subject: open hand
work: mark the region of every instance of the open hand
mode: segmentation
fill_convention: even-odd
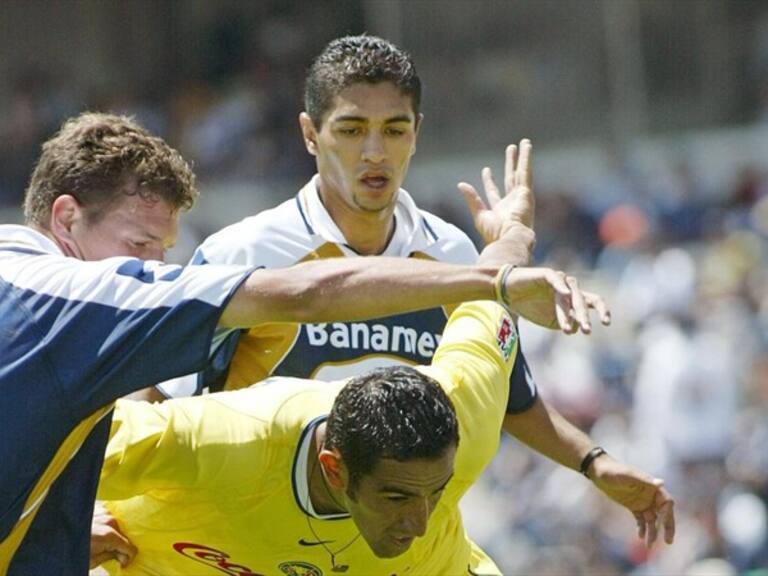
[[[518,223],[532,229],[534,222],[535,202],[532,189],[532,145],[529,139],[522,139],[519,145],[509,145],[506,150],[504,186],[505,190],[503,197],[493,179],[490,167],[483,168],[481,174],[487,200],[487,205],[473,186],[465,182],[458,183],[458,188],[462,193],[473,217],[474,225],[487,245],[500,238],[510,225]]]
[[[638,528],[638,537],[645,539],[649,547],[657,540],[660,529],[663,530],[664,539],[667,544],[672,544],[674,540],[675,530],[674,501],[661,479],[654,478],[632,467],[612,459],[607,455],[594,460],[594,473],[590,475],[593,479],[595,485],[611,499],[628,509],[634,515]]]
[[[572,334],[580,330],[587,335],[591,332],[589,310],[596,310],[603,325],[610,325],[610,313],[602,298],[597,294],[581,290],[575,278],[549,268],[535,268],[519,267],[511,271],[507,277],[505,289],[512,311],[532,322],[550,329],[559,329],[568,334]]]

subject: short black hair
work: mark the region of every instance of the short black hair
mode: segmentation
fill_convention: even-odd
[[[340,392],[335,400],[326,425],[325,448],[338,450],[349,471],[351,492],[353,493],[361,477],[371,472],[381,458],[390,458],[403,462],[419,458],[432,459],[441,457],[450,446],[458,446],[459,434],[455,409],[450,399],[435,380],[413,368],[398,366],[377,369],[352,379]]]
[[[381,38],[364,34],[357,36],[348,36],[332,40],[314,61],[309,70],[305,83],[304,102],[306,111],[312,120],[317,130],[321,129],[323,118],[331,107],[334,99],[341,91],[353,84],[360,82],[376,83],[390,81],[405,95],[410,96],[415,116],[418,120],[421,97],[421,82],[410,55],[390,42]]]

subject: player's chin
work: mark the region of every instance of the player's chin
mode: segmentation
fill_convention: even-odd
[[[414,541],[414,537],[388,537],[385,542],[380,542],[373,551],[378,558],[394,558],[403,554],[408,550]]]

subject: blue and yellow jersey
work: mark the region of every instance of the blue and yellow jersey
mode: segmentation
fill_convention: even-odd
[[[211,364],[206,373],[161,384],[158,388],[168,397],[181,397],[201,392],[206,387],[212,391],[238,389],[275,375],[318,379],[328,381],[344,378],[378,367],[400,364],[413,365],[430,364],[439,343],[450,309],[437,308],[367,321],[297,325],[283,323],[262,325],[249,330],[218,334],[212,351]],[[209,237],[197,250],[192,263],[233,264],[278,268],[313,259],[357,256],[321,202],[316,184],[317,175],[291,200],[226,228]],[[420,258],[455,264],[474,264],[478,256],[472,241],[458,228],[429,213],[418,208],[407,191],[400,189],[394,211],[395,227],[392,237],[382,256]],[[521,353],[513,373],[510,412],[525,410],[534,402],[536,390]]]
[[[317,538],[334,551],[355,540],[352,545],[335,555],[350,575],[438,575],[501,574],[491,560],[467,538],[457,503],[494,456],[499,442],[508,393],[508,380],[517,351],[517,335],[512,320],[502,308],[492,303],[471,303],[460,306],[451,317],[431,365],[419,368],[440,383],[456,407],[461,434],[453,475],[429,522],[425,536],[416,539],[406,553],[394,559],[376,558],[349,517],[316,515],[307,494],[307,456],[314,427],[325,418],[344,382],[322,383],[317,381],[275,377],[251,388],[154,404],[118,401],[99,491],[124,532],[140,550],[133,563],[123,570],[111,562],[112,573],[127,575],[251,575],[298,574],[319,576],[333,573],[330,555]]]
[[[84,262],[63,256],[56,245],[44,235],[24,226],[0,226],[0,451],[0,574],[84,574],[88,571],[89,531],[97,481],[109,430],[112,404],[117,398],[163,379],[203,367],[223,305],[247,274],[243,268],[184,268],[128,258],[113,258],[98,262]]]

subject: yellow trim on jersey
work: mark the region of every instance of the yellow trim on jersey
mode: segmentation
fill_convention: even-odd
[[[66,467],[69,462],[77,453],[85,440],[99,421],[113,408],[113,403],[98,410],[78,424],[61,444],[56,453],[30,493],[24,505],[23,512],[7,537],[0,544],[0,574],[6,574],[14,555],[18,549],[42,504],[50,488]]]
[[[287,323],[270,323],[257,326],[242,335],[238,343],[237,350],[231,361],[228,375],[223,390],[234,390],[247,387],[270,376],[272,372],[282,361],[285,356],[291,351],[300,331],[300,325]],[[335,244],[328,242],[323,244],[302,258],[297,262],[304,262],[313,260],[344,256],[342,250]]]
[[[313,251],[309,253],[297,262],[306,262],[312,260],[339,257],[345,257],[344,253],[338,245],[328,242],[326,242]]]
[[[228,375],[223,390],[234,390],[247,387],[270,376],[272,371],[292,349],[300,330],[300,324],[280,323],[267,323],[253,328],[241,336],[237,346],[237,350],[231,362]]]

